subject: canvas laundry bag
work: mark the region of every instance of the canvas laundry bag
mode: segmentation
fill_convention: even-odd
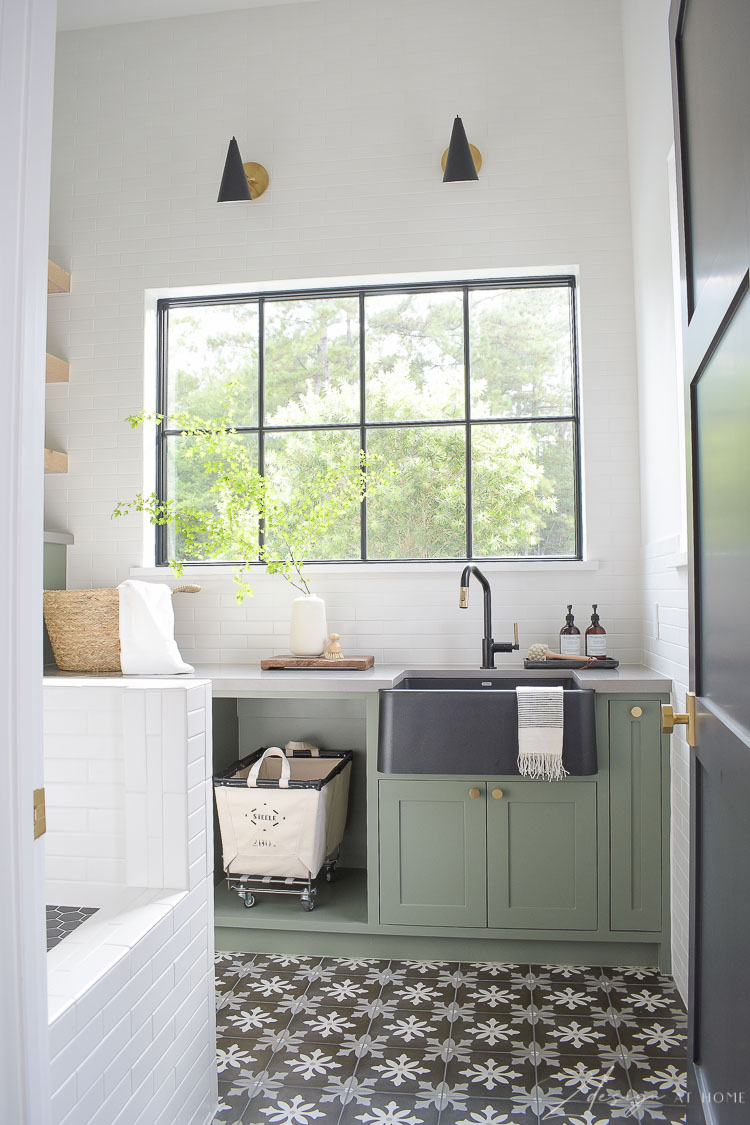
[[[327,857],[336,851],[343,836],[346,819],[352,752],[308,752],[303,756],[271,746],[261,753],[236,764],[230,771],[214,779],[215,792],[222,842],[224,870],[231,875],[271,876],[306,879],[316,877]]]

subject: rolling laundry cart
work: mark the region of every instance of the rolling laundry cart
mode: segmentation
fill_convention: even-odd
[[[290,747],[260,749],[232,766],[213,780],[222,842],[223,864],[229,888],[238,892],[246,907],[255,906],[257,892],[299,895],[303,910],[314,910],[316,893],[314,882],[323,867],[327,882],[333,882],[346,820],[352,751],[327,751],[314,748],[299,749]]]

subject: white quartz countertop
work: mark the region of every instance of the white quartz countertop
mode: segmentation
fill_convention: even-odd
[[[320,693],[368,693],[392,687],[407,675],[442,677],[512,676],[523,678],[570,677],[577,686],[605,693],[635,694],[671,692],[672,679],[641,665],[622,665],[616,670],[592,669],[580,672],[566,669],[526,670],[519,666],[502,666],[492,671],[463,665],[422,668],[407,665],[383,664],[361,671],[330,669],[261,670],[259,664],[196,665],[193,675],[167,676],[125,676],[116,673],[92,674],[61,673],[55,669],[45,669],[45,681],[56,684],[148,687],[188,685],[210,681],[214,696],[233,696],[245,693],[309,692]]]
[[[518,666],[498,667],[494,672],[466,666],[445,666],[434,668],[417,668],[407,665],[384,664],[362,671],[328,669],[290,670],[261,670],[258,664],[244,665],[195,665],[195,677],[212,682],[214,695],[231,695],[241,692],[372,692],[392,687],[406,675],[463,676],[469,677],[510,675],[528,678],[570,676],[578,686],[606,693],[668,693],[671,689],[672,679],[641,665],[622,665],[616,670],[594,669],[579,672],[551,667],[549,671],[526,670]]]

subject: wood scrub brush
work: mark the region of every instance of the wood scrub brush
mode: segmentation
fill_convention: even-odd
[[[343,659],[343,653],[342,646],[338,643],[341,635],[334,633],[330,633],[330,642],[325,651],[324,657],[329,660],[339,660]]]
[[[533,645],[528,649],[527,660],[534,662],[545,662],[548,660],[559,660],[580,662],[582,667],[589,667],[596,663],[596,658],[557,653],[549,649],[549,645],[538,643]]]

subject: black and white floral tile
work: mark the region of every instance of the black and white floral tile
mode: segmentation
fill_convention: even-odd
[[[537,1125],[545,1119],[563,1125],[606,1125],[613,1121],[684,1123],[686,1084],[686,1014],[672,980],[649,968],[403,961],[270,955],[216,954],[217,1056],[220,1102],[214,1125]]]
[[[57,905],[46,905],[46,912],[47,952],[55,947],[81,925],[88,918],[97,912],[98,908]]]

